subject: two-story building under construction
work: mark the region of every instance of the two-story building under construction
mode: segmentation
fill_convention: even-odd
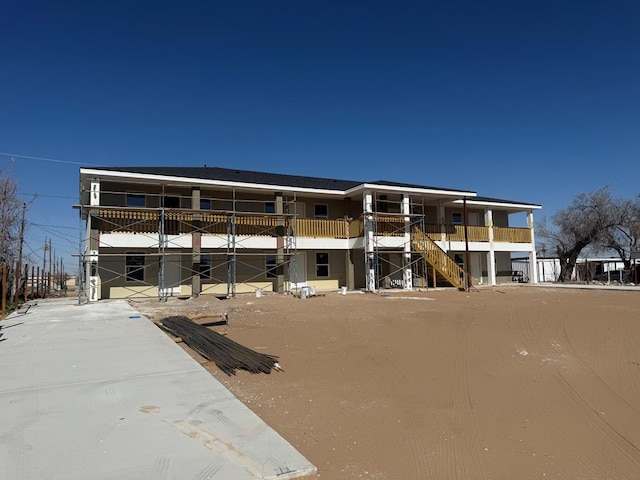
[[[90,300],[105,298],[189,296],[204,294],[227,296],[259,290],[297,293],[303,286],[325,292],[342,288],[375,291],[387,288],[409,289],[442,286],[494,285],[513,281],[511,255],[525,256],[535,266],[533,213],[540,205],[482,197],[471,191],[385,181],[368,182],[267,173],[210,167],[103,167],[80,169],[82,191],[79,206],[86,229],[86,243],[82,251],[84,288]],[[520,227],[510,226],[510,218],[525,218]],[[534,267],[531,282],[537,283]]]

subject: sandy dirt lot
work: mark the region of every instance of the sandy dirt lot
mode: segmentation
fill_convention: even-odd
[[[278,355],[285,372],[254,375],[244,372],[229,378],[210,363],[205,367],[319,468],[318,479],[337,480],[362,479],[640,479],[640,292],[573,290],[513,286],[466,293],[449,290],[410,293],[329,295],[302,300],[287,296],[245,297],[220,301],[201,298],[167,303],[134,302],[134,306],[156,319],[169,314],[229,313],[229,326],[214,328],[236,341],[261,352]]]

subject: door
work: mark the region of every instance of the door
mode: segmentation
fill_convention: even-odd
[[[173,255],[169,254],[164,256],[164,282],[165,288],[160,291],[160,296],[172,296],[181,294],[181,255]]]
[[[305,216],[305,204],[301,202],[296,202],[293,204],[293,208],[291,208],[289,213],[294,214],[295,214],[297,218],[304,218]]]
[[[476,212],[472,212],[468,214],[468,225],[471,226],[481,226],[480,219],[480,214]]]
[[[302,252],[291,256],[289,266],[289,281],[288,290],[296,292],[300,287],[307,286],[306,265],[306,253]]]
[[[470,271],[471,275],[475,282],[473,283],[482,284],[482,259],[480,253],[470,253]]]

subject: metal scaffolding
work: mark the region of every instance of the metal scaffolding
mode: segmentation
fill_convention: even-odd
[[[412,197],[409,197],[409,212],[402,213],[402,201],[391,201],[385,196],[381,198],[374,192],[373,197],[371,217],[373,233],[373,263],[375,272],[374,279],[374,290],[380,290],[391,288],[407,288],[404,272],[410,268],[414,279],[419,276],[421,278],[422,287],[427,287],[427,264],[424,256],[410,248],[405,248],[407,241],[411,247],[411,231],[407,232],[405,218],[409,218],[409,230],[414,227],[418,227],[421,231],[425,231],[425,211],[424,202],[421,197],[419,202],[412,201]],[[384,237],[399,237],[401,236],[409,237],[401,247],[394,245],[384,245]],[[393,263],[387,256],[394,253],[401,256],[401,264]],[[391,278],[402,272],[403,276],[401,281]],[[419,275],[414,272],[414,267],[418,269]],[[386,266],[388,271],[385,275],[384,271]],[[385,228],[380,228],[383,223]]]
[[[81,227],[83,218],[86,222],[86,236],[79,238],[79,264],[82,274],[79,284],[79,302],[84,298],[91,298],[90,288],[98,289],[110,283],[130,291],[132,295],[154,297],[156,288],[158,300],[166,300],[172,293],[167,277],[167,267],[176,268],[175,260],[168,259],[179,257],[180,283],[193,283],[193,278],[202,274],[202,269],[184,266],[181,258],[194,255],[193,250],[187,251],[177,243],[181,238],[196,233],[208,233],[208,229],[214,231],[224,224],[226,241],[223,249],[213,249],[203,252],[198,249],[200,258],[205,254],[212,260],[207,269],[207,280],[212,280],[217,284],[226,284],[226,297],[235,297],[237,293],[237,270],[239,265],[256,272],[243,279],[243,284],[250,288],[262,288],[252,283],[274,268],[266,263],[267,257],[273,256],[273,252],[256,249],[249,252],[241,252],[244,243],[251,238],[284,234],[283,242],[286,247],[281,264],[275,266],[286,278],[284,284],[290,292],[289,287],[297,288],[295,260],[297,254],[295,193],[292,199],[286,199],[287,211],[279,213],[265,213],[265,205],[273,202],[269,200],[238,199],[235,188],[231,190],[231,198],[210,198],[211,201],[232,202],[229,210],[208,210],[167,207],[165,201],[166,195],[164,188],[161,194],[146,193],[147,197],[158,196],[159,207],[134,207],[91,205],[81,202],[79,206]],[[156,251],[151,252],[149,247],[139,247],[136,256],[145,258],[144,266],[130,270],[125,261],[124,271],[107,267],[103,259],[127,257],[128,253],[101,253],[99,246],[105,243],[98,237],[103,229],[112,232],[130,232],[158,243]],[[241,237],[238,232],[239,220],[247,217],[259,217],[271,219],[261,229],[256,225],[252,225],[256,230],[247,236],[246,227]],[[136,280],[135,285],[128,285],[126,280],[157,265],[157,284],[142,280]],[[237,210],[240,202],[244,204],[261,204],[263,212]],[[247,257],[262,257],[264,268],[257,268],[243,259]],[[196,218],[206,213],[220,221],[203,222]],[[226,271],[225,278],[213,275],[213,270],[223,267]],[[97,279],[101,273],[110,277],[97,285]],[[102,194],[125,195],[129,192],[106,192]],[[151,227],[149,218],[156,218],[158,222]],[[283,229],[274,228],[274,223],[284,225]],[[224,259],[212,265],[215,257]],[[127,212],[131,215],[119,215],[115,212]],[[194,264],[200,266],[200,260]],[[201,293],[192,291],[192,295]]]

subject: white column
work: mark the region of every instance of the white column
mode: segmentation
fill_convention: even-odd
[[[534,226],[533,211],[529,210],[527,213],[527,219],[531,237],[531,241],[529,259],[529,270],[531,275],[530,282],[534,284],[538,284],[537,267],[537,260],[535,246]]]
[[[375,291],[375,270],[374,239],[373,196],[371,191],[366,191],[363,195],[363,212],[364,234],[365,267],[366,283],[366,291]]]
[[[489,251],[487,257],[487,263],[489,279],[489,284],[494,286],[497,284],[496,277],[495,251],[494,248],[494,236],[493,223],[492,210],[488,208],[485,212],[485,223],[488,227],[489,237]]]
[[[443,203],[439,203],[437,211],[437,222],[440,226],[441,234],[441,239],[442,243],[446,245],[446,227],[445,208]]]
[[[98,266],[99,258],[99,232],[96,225],[92,223],[93,215],[98,215],[98,209],[90,209],[87,218],[87,230],[88,234],[87,243],[87,247],[89,255],[87,264],[86,277],[87,284],[85,286],[87,290],[87,297],[90,302],[94,302],[99,300],[101,296],[101,285]],[[92,179],[90,186],[89,206],[97,208],[100,204],[100,179]]]
[[[89,202],[90,206],[100,206],[100,183],[99,179],[92,179],[90,187],[90,200]]]
[[[408,290],[412,290],[412,279],[411,256],[411,252],[412,248],[411,243],[411,231],[410,202],[409,195],[403,194],[402,199],[402,213],[405,215],[404,220],[404,236],[403,271],[404,289]]]

